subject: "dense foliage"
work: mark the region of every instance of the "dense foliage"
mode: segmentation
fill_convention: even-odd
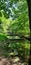
[[[27,58],[29,56],[30,44],[29,45],[30,41],[26,39],[25,39],[19,42],[19,41],[16,42],[15,40],[15,42],[11,40],[15,39],[13,40],[18,39],[20,39],[22,35],[26,36],[26,37],[30,35],[29,23],[29,19],[28,14],[29,16],[28,12],[28,8],[26,0],[0,0],[0,49],[4,50],[4,53],[2,53],[6,56],[10,56],[12,51],[14,53],[14,57],[17,53],[19,57],[23,56],[21,57],[24,58],[24,54]],[[12,42],[11,43],[11,41],[12,41]]]

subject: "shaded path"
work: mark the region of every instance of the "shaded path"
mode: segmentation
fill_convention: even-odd
[[[8,58],[10,59],[6,58],[0,58],[0,65],[29,65],[24,62],[22,63],[19,59],[18,57],[13,57],[15,58]]]

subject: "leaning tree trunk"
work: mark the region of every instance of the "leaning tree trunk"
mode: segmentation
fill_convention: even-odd
[[[29,15],[29,21],[30,33],[30,52],[29,61],[29,65],[31,61],[31,0],[27,0],[28,5]]]

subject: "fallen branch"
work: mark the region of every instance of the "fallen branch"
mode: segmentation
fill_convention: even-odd
[[[20,39],[20,41],[25,38],[26,39],[30,41],[31,40],[30,36],[25,36],[24,34],[20,33],[21,34],[17,33],[11,33],[7,35],[9,36],[13,36],[11,37],[16,36],[18,36]],[[21,38],[22,38],[22,39],[21,40]],[[13,40],[13,39],[12,38],[12,40]],[[16,42],[16,39],[15,40]]]

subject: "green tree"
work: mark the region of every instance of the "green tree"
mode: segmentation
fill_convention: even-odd
[[[26,52],[25,55],[29,55],[28,51],[29,53],[30,45],[29,44],[30,42],[29,41],[30,41],[29,17],[28,17],[28,6],[26,0],[0,0],[0,41],[2,41],[4,43],[3,47],[2,47],[4,50],[7,50],[5,52],[6,53],[6,57],[8,53],[9,53],[10,56],[10,53],[12,51],[14,52],[16,50],[18,52],[18,56],[21,56],[21,55],[23,56],[24,53],[25,51],[26,50]],[[20,50],[20,47],[22,50]],[[23,45],[23,43],[25,44]],[[10,50],[10,52],[8,52]],[[25,40],[27,40],[25,41]],[[28,41],[26,42],[26,41]],[[16,43],[14,44],[14,43]],[[25,46],[25,45],[27,45]],[[27,49],[26,48],[27,47]],[[13,44],[12,44],[13,43]],[[29,48],[28,47],[29,47]],[[11,49],[11,50],[10,49]],[[25,50],[24,49],[25,49]],[[28,49],[28,50],[27,50]]]

